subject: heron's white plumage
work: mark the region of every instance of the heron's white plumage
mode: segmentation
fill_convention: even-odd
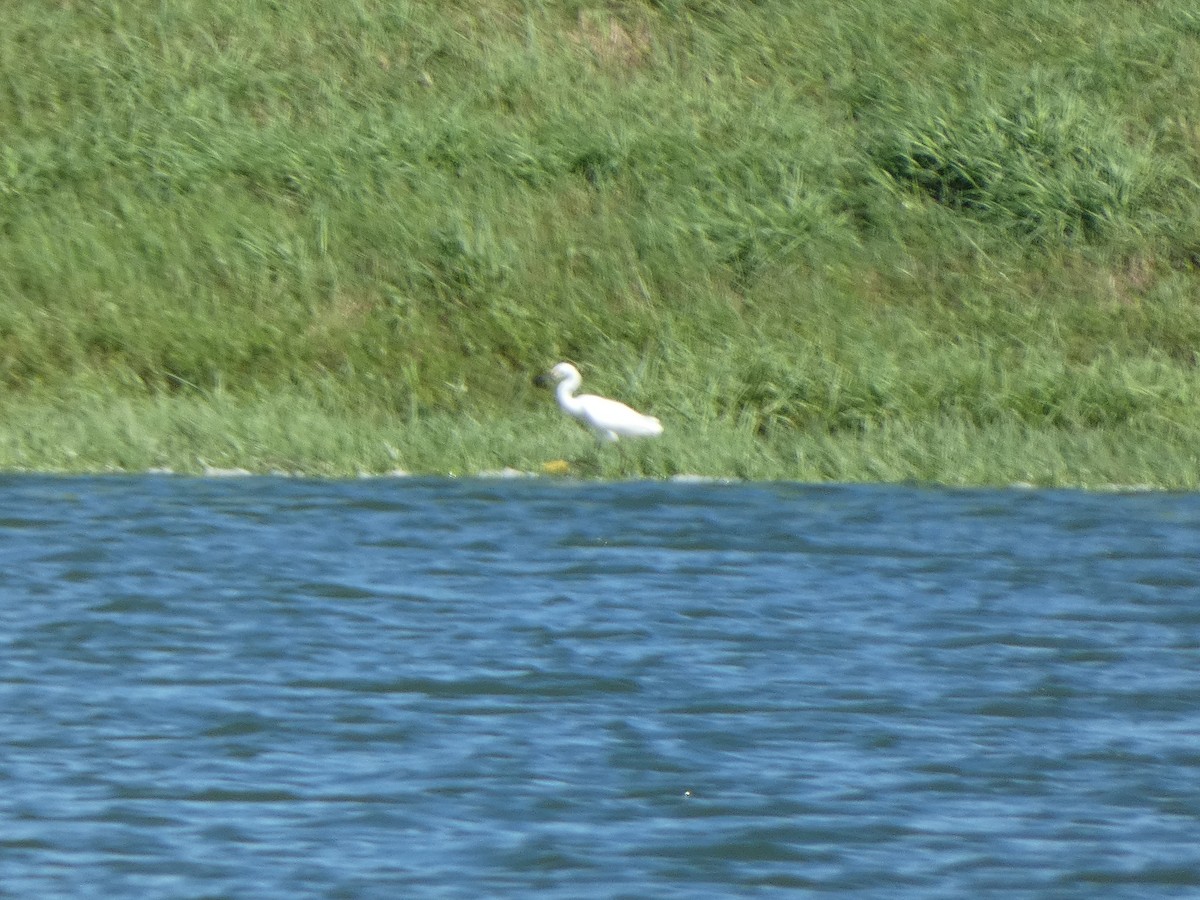
[[[581,385],[581,375],[572,364],[564,362],[556,365],[545,378],[556,383],[555,394],[560,408],[593,430],[601,442],[612,442],[621,437],[654,437],[662,434],[663,426],[657,418],[643,414],[618,401],[591,394],[574,395]]]

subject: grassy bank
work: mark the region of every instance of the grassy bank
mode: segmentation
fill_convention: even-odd
[[[1099,485],[1114,483],[1196,488],[1200,473],[1200,20],[1191,3],[909,0],[515,2],[407,3],[400,0],[16,2],[0,37],[0,468],[72,470],[227,467],[328,473],[530,470],[563,456],[582,474],[702,474],[728,477]],[[586,388],[620,396],[664,419],[665,439],[601,457],[529,379],[560,358],[581,364]]]

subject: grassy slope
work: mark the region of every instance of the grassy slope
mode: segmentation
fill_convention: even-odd
[[[1200,187],[1200,16],[1189,3],[933,0],[836,0],[404,3],[399,0],[168,0],[158,3],[18,0],[0,42],[0,468],[81,469],[224,466],[315,471],[477,471],[580,456],[582,472],[700,473],[763,478],[925,480],[952,483],[1146,484],[1194,488],[1200,481]],[[665,440],[604,459],[528,385],[531,374],[564,357],[583,365],[586,385],[654,410],[669,427]]]

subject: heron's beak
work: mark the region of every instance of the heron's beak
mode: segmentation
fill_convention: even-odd
[[[553,386],[554,382],[553,376],[549,373],[544,373],[534,377],[534,384],[539,387],[549,387]]]

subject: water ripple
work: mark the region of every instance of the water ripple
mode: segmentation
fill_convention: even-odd
[[[998,892],[1062,898],[1176,896],[1198,886],[1200,687],[1197,682],[1200,497],[839,487],[461,481],[21,477],[0,479],[5,511],[0,520],[0,769],[4,889],[16,896],[732,896],[837,891],[856,896],[962,897]]]

